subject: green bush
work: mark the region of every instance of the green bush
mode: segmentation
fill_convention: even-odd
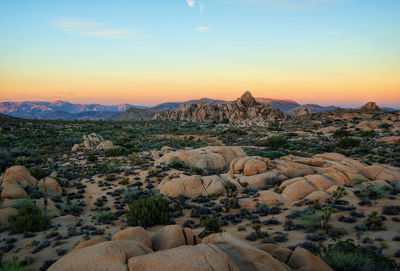
[[[111,157],[120,156],[126,154],[127,154],[127,149],[125,148],[120,147],[116,147],[116,148],[109,149],[104,152],[104,155],[107,157]]]
[[[346,137],[350,135],[350,134],[347,130],[343,129],[338,129],[333,132],[333,137],[337,138]]]
[[[170,217],[169,210],[169,206],[167,200],[163,198],[157,197],[151,197],[147,198],[143,198],[136,201],[129,205],[125,215],[129,223],[134,226],[141,226],[145,228],[161,224],[165,224],[169,221]]]
[[[48,228],[50,224],[50,218],[42,214],[41,210],[32,204],[26,204],[19,209],[16,215],[9,216],[8,220],[10,224],[10,229],[15,232],[21,233],[22,232],[29,231],[34,232],[38,231],[42,231]]]
[[[394,261],[381,255],[378,255],[372,251],[359,245],[356,245],[352,239],[349,239],[345,241],[340,241],[334,244],[330,244],[327,248],[325,252],[322,257],[324,261],[336,271],[391,271],[400,270],[400,266]]]
[[[48,175],[46,173],[42,168],[38,167],[31,167],[33,168],[29,168],[29,170],[30,174],[38,180],[42,179]]]
[[[6,168],[12,165],[13,161],[12,155],[6,150],[0,150],[0,173],[6,170]]]
[[[287,139],[280,136],[271,136],[267,138],[267,139],[259,141],[256,141],[255,144],[257,146],[269,147],[270,148],[276,150],[280,148],[285,146],[288,142]]]
[[[322,219],[322,215],[318,212],[314,212],[310,210],[310,211],[304,213],[299,217],[298,222],[297,224],[303,227],[304,227],[307,232],[314,232],[317,228],[321,227]]]
[[[348,149],[352,148],[357,147],[360,145],[360,141],[354,138],[350,137],[346,137],[341,139],[340,139],[338,143],[337,142],[337,147],[343,149]]]
[[[206,217],[202,219],[201,218],[200,224],[202,227],[206,227],[205,228],[199,236],[202,238],[206,236],[211,234],[216,233],[222,232],[221,223],[218,217]]]
[[[184,162],[180,160],[177,158],[173,158],[171,159],[170,159],[168,163],[169,167],[176,169],[181,169],[185,167],[185,166]]]
[[[190,174],[193,175],[202,175],[204,174],[204,170],[202,168],[194,167],[192,166],[190,169]]]
[[[22,265],[22,263],[16,260],[15,260],[11,263],[5,263],[1,266],[0,270],[3,271],[27,271],[30,269],[28,269]]]

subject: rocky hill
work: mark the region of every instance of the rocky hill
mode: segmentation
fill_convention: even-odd
[[[114,118],[113,120],[120,121],[131,121],[144,120],[148,120],[153,119],[155,115],[161,113],[161,111],[158,111],[146,109],[141,109],[132,107],[125,111],[126,112],[121,113]]]
[[[164,114],[157,114],[154,118],[161,120],[183,120],[195,122],[211,121],[222,122],[226,121],[233,123],[248,123],[246,122],[257,123],[286,119],[287,117],[285,113],[278,109],[275,109],[268,105],[261,104],[254,99],[250,92],[246,91],[241,97],[234,101],[223,103],[212,104],[208,103],[192,104],[185,104],[180,106],[176,111],[170,110]]]

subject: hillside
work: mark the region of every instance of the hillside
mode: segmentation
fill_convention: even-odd
[[[153,119],[153,118],[157,113],[161,113],[161,111],[158,111],[146,109],[141,109],[132,107],[125,111],[126,112],[121,113],[114,118],[113,120],[118,121],[131,121],[144,120],[148,120]]]

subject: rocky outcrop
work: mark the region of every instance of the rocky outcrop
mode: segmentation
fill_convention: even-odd
[[[188,176],[183,174],[176,178],[172,178],[168,176],[159,184],[158,188],[162,194],[166,195],[170,197],[178,197],[179,195],[183,195],[191,197],[196,197],[201,195],[206,196],[210,194],[220,194],[225,192],[225,185],[234,185],[237,190],[241,190],[241,185],[234,179],[228,174],[224,174],[219,176],[215,175],[200,177],[202,176]]]
[[[62,189],[60,185],[54,178],[50,177],[45,177],[45,179],[40,180],[38,184],[39,189],[45,192],[45,194],[52,196],[62,195]]]
[[[107,140],[104,140],[102,136],[98,135],[95,133],[91,133],[91,134],[83,136],[83,143],[79,144],[74,144],[74,145],[71,149],[72,152],[79,151],[77,150],[84,149],[89,149],[106,150],[115,148],[117,146],[114,146],[112,142]]]
[[[294,109],[293,109],[290,114],[291,117],[301,117],[310,115],[310,110],[307,108],[303,107],[299,107]]]
[[[143,271],[153,271],[157,270],[170,271],[207,271],[211,270],[226,271],[239,271],[239,270],[228,256],[228,255],[214,245],[210,244],[201,244],[196,246],[184,246],[140,256],[130,258],[128,262],[129,271],[134,271],[138,270]]]
[[[25,167],[21,166],[14,166],[7,169],[3,177],[2,186],[2,190],[1,197],[3,200],[7,198],[24,198],[27,194],[24,189],[29,186],[34,186],[37,184],[37,180],[33,177]]]
[[[283,120],[287,118],[286,114],[278,109],[274,109],[268,105],[258,103],[253,97],[250,92],[246,91],[241,97],[234,101],[232,101],[222,104],[223,103],[211,104],[207,103],[191,104],[184,104],[175,111],[170,110],[164,114],[157,114],[154,119],[167,120],[184,120],[194,122],[214,121],[221,122],[227,120],[232,123],[260,123],[278,120]]]
[[[270,159],[256,156],[252,157],[248,156],[246,157],[239,157],[234,159],[230,164],[230,173],[239,174],[243,173],[246,176],[250,176],[255,175],[259,173],[263,173],[269,169],[275,168]]]
[[[196,149],[188,150],[179,150],[174,152],[170,152],[166,154],[156,161],[156,164],[169,163],[173,159],[177,159],[181,161],[186,165],[190,167],[197,167],[207,171],[212,170],[210,171],[217,170],[228,169],[230,164],[234,159],[238,157],[242,157],[247,156],[241,147],[236,147],[232,146],[228,147],[224,146],[208,146],[208,147]]]
[[[182,228],[176,225],[170,225],[163,227],[151,237],[151,245],[148,233],[141,227],[128,228],[114,234],[111,241],[103,237],[97,237],[79,244],[69,253],[50,266],[49,271],[107,270],[116,271],[134,271],[138,270],[145,271],[163,270],[168,271],[206,271],[210,270],[233,271],[269,271],[316,270],[329,271],[333,270],[326,263],[306,250],[299,248],[295,250],[281,248],[274,244],[262,244],[258,248],[238,239],[226,232],[211,235],[205,238],[201,243],[197,236],[188,228]]]
[[[378,106],[377,105],[375,102],[369,102],[364,105],[359,107],[359,110],[380,110],[380,107]]]

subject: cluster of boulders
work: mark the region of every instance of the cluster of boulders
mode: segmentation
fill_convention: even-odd
[[[73,152],[82,149],[89,149],[106,150],[115,148],[117,146],[114,146],[112,142],[108,140],[104,140],[102,136],[98,135],[95,133],[91,133],[91,134],[83,136],[83,143],[79,144],[74,144],[71,150]]]
[[[184,271],[206,271],[210,270],[233,271],[270,271],[311,270],[331,271],[332,269],[323,261],[306,250],[299,248],[292,250],[264,244],[257,248],[237,239],[228,233],[221,233],[213,234],[201,240],[194,234],[190,228],[182,228],[176,225],[170,225],[162,228],[151,236],[146,230],[140,227],[127,228],[114,234],[110,241],[102,237],[86,241],[76,246],[73,251],[61,258],[47,270],[52,271],[91,270],[124,271],[145,270]]]
[[[188,104],[183,104],[175,111],[170,110],[164,114],[157,114],[154,119],[165,120],[182,120],[194,122],[214,121],[221,122],[227,120],[231,123],[249,124],[254,123],[254,124],[286,119],[287,117],[285,113],[278,109],[275,109],[269,106],[257,102],[253,97],[250,92],[246,91],[241,97],[236,100],[225,103],[209,104],[210,103]]]
[[[309,109],[304,107],[298,107],[294,109],[290,112],[290,116],[293,117],[301,117],[310,115],[311,113]]]
[[[173,197],[184,195],[192,197],[217,193],[225,193],[226,189],[233,186],[237,191],[241,191],[244,186],[259,188],[265,187],[268,183],[278,179],[282,181],[280,187],[281,194],[270,191],[260,191],[261,200],[265,199],[265,203],[295,201],[307,198],[311,200],[318,199],[322,201],[327,199],[336,186],[353,184],[355,181],[369,183],[373,185],[383,185],[387,182],[400,182],[400,169],[395,167],[380,165],[367,165],[338,153],[317,154],[312,157],[301,157],[290,155],[281,157],[272,161],[267,158],[245,156],[239,147],[233,147],[239,157],[227,159],[211,159],[207,155],[207,159],[203,157],[206,153],[202,154],[195,150],[183,150],[176,152],[172,152],[159,159],[159,163],[167,161],[175,156],[185,162],[198,162],[204,159],[208,162],[201,162],[197,165],[219,168],[230,161],[229,171],[223,174],[204,176],[188,176],[184,174],[177,176],[166,176],[158,187],[161,193]],[[219,150],[226,152],[231,147],[221,147],[221,149],[214,149],[216,147],[207,147],[214,150],[213,156],[224,155],[216,153]],[[241,203],[248,205],[248,198],[244,198]]]
[[[40,190],[48,196],[56,196],[62,194],[62,189],[60,185],[54,177],[46,177],[38,181],[29,172],[24,166],[14,166],[7,169],[4,174],[0,178],[1,193],[0,210],[0,226],[9,226],[8,217],[17,213],[18,210],[14,207],[19,199],[23,199],[28,196],[27,192],[28,188]],[[31,200],[36,206],[48,215],[53,217],[59,215],[59,210],[51,199],[46,200],[42,198]]]

